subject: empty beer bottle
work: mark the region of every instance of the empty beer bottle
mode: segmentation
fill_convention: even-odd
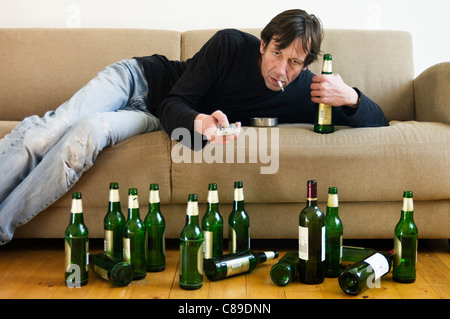
[[[325,243],[325,226],[324,215],[317,205],[317,183],[314,179],[307,182],[307,196],[306,207],[299,213],[299,278],[301,282],[308,284],[317,284],[323,282],[324,278]]]
[[[393,279],[398,282],[405,283],[411,283],[415,281],[416,275],[417,250],[418,236],[418,230],[413,218],[413,191],[404,191],[403,198],[403,205],[400,219],[394,230],[394,250],[395,252],[393,262]]]
[[[146,227],[147,237],[147,271],[152,272],[158,272],[165,269],[165,220],[160,209],[159,184],[150,184],[149,205],[149,209],[146,217],[144,221]]]
[[[274,283],[279,286],[285,286],[291,282],[295,279],[298,273],[298,264],[299,260],[298,255],[298,251],[289,251],[276,263],[272,267],[270,273],[271,278]]]
[[[351,295],[355,295],[363,291],[368,288],[381,288],[380,281],[381,277],[387,274],[390,270],[391,265],[392,251],[387,253],[383,252],[376,252],[344,269],[340,274],[338,278],[339,284],[343,291]]]
[[[109,255],[115,258],[122,260],[123,258],[123,229],[126,221],[121,209],[119,190],[119,187],[117,182],[110,183],[109,202],[108,210],[104,220],[104,251]]]
[[[331,133],[334,131],[334,127],[332,119],[333,107],[329,104],[319,103],[316,109],[316,113],[314,127],[314,132],[319,133]],[[322,70],[322,74],[332,74],[332,55],[328,53],[324,55]]]
[[[338,191],[336,187],[329,187],[327,207],[327,211],[325,219],[325,249],[326,253],[325,262],[325,277],[337,277],[342,269],[342,257],[343,249],[342,251],[343,239],[343,226],[338,213]]]
[[[376,252],[377,251],[371,248],[360,247],[350,246],[343,245],[342,254],[342,261],[344,262],[348,262],[352,264],[363,259]]]
[[[233,208],[228,220],[228,225],[229,233],[228,238],[229,252],[233,253],[250,249],[250,224],[249,217],[245,211],[244,202],[243,181],[236,181],[234,185],[234,199]]]
[[[188,199],[188,203],[186,213],[186,223],[180,235],[180,267],[179,286],[184,289],[193,290],[201,288],[203,281],[203,235],[199,225],[198,202],[198,198],[197,194],[189,194]]]
[[[256,266],[267,261],[278,257],[278,252],[274,251],[258,252],[253,252],[248,250],[230,254],[204,260],[204,268],[207,278],[212,281],[216,281],[236,275],[248,273],[254,270]]]
[[[208,187],[208,192],[207,207],[206,212],[202,220],[202,227],[204,238],[204,250],[205,248],[204,258],[206,259],[214,257],[218,257],[223,255],[223,219],[219,211],[218,205],[219,201],[218,196],[217,184],[211,182]]]
[[[65,231],[65,282],[68,287],[79,287],[87,284],[89,277],[88,261],[89,247],[89,237],[88,230],[84,222],[83,214],[82,197],[81,192],[74,192],[72,195],[72,201],[70,222]]]
[[[147,245],[145,226],[140,218],[138,196],[138,192],[136,188],[130,188],[128,198],[128,219],[125,224],[123,235],[123,260],[131,265],[134,273],[133,280],[138,280],[146,278],[146,243]]]
[[[94,272],[102,278],[111,282],[115,286],[120,287],[127,286],[133,279],[134,274],[131,265],[119,259],[113,257],[109,255],[105,252],[101,252],[90,256],[90,260],[91,268]]]

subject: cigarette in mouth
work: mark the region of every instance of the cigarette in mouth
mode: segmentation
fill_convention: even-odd
[[[282,92],[284,92],[284,88],[282,82],[280,81],[278,81],[278,83]]]

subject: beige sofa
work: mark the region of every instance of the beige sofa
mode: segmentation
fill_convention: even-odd
[[[312,133],[312,125],[286,125],[275,128],[247,128],[231,148],[214,149],[210,147],[199,153],[179,149],[179,145],[162,131],[138,136],[103,151],[95,164],[67,194],[27,224],[17,229],[15,238],[61,238],[69,220],[72,191],[82,191],[85,220],[92,238],[103,238],[103,218],[107,211],[109,182],[119,181],[123,212],[127,213],[127,188],[138,187],[142,219],[147,214],[149,183],[159,183],[162,208],[167,223],[166,234],[167,238],[177,238],[184,224],[187,195],[192,192],[199,195],[201,217],[205,210],[208,182],[218,183],[221,214],[226,221],[231,210],[234,180],[243,180],[246,206],[250,218],[251,238],[298,238],[298,214],[305,204],[307,179],[317,179],[320,207],[326,210],[327,190],[330,185],[339,188],[340,215],[344,225],[344,238],[392,238],[394,228],[400,216],[403,190],[414,191],[415,218],[421,238],[450,238],[450,63],[435,65],[414,79],[411,35],[405,32],[348,30],[326,30],[323,51],[332,53],[334,72],[340,74],[348,84],[357,87],[380,105],[390,123],[390,127],[374,128],[337,127],[335,133],[327,135]],[[0,29],[0,137],[4,136],[24,117],[56,108],[107,65],[123,59],[160,53],[171,59],[184,59],[192,56],[216,30],[203,30],[180,32],[159,30],[111,29]],[[320,61],[311,70],[320,73]],[[259,28],[245,31],[259,35]],[[45,178],[40,186],[45,193]]]

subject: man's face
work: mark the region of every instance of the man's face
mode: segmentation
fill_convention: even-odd
[[[279,50],[274,36],[266,47],[264,40],[261,40],[260,51],[261,55],[260,66],[260,70],[266,85],[270,90],[277,91],[281,91],[278,81],[281,81],[284,87],[288,86],[291,82],[295,80],[302,70],[308,68],[304,64],[307,54],[303,51],[302,41],[298,38],[292,42],[289,46],[283,49]]]

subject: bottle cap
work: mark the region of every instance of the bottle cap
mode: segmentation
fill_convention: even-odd
[[[308,199],[317,200],[317,182],[314,180],[308,180],[307,185],[307,197]]]

